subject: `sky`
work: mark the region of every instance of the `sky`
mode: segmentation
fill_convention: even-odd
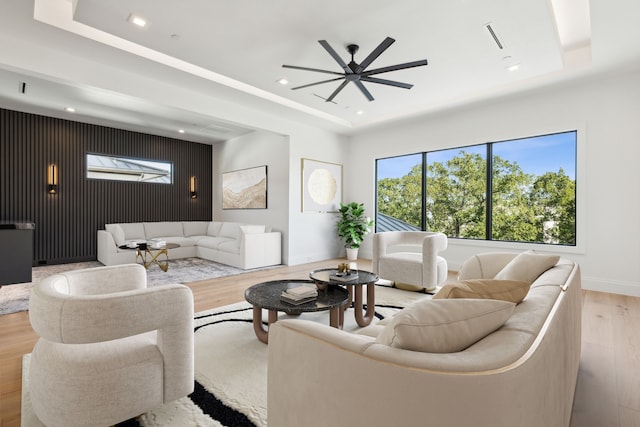
[[[576,165],[576,131],[567,132],[493,143],[493,154],[518,164],[525,173],[539,175],[549,171],[556,172],[561,168],[571,179],[575,179]],[[415,165],[421,163],[421,153],[412,155],[402,156],[382,160],[377,162],[378,179],[390,177],[395,178],[403,176]],[[479,145],[453,149],[428,152],[428,162],[445,162],[463,150],[468,153],[478,153],[484,157],[486,153],[486,145]]]

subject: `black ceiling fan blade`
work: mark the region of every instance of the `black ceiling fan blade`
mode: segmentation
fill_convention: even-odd
[[[404,83],[395,81],[366,76],[361,76],[361,80],[363,81],[387,85],[401,88],[410,89],[413,87],[413,84]]]
[[[416,61],[385,67],[380,68],[363,72],[362,75],[367,76],[393,71],[422,66],[428,65],[428,60],[422,60]]]
[[[348,82],[346,79],[344,82],[340,84],[338,88],[326,99],[326,102],[331,102],[335,97],[348,83]]]
[[[320,40],[318,41],[324,48],[333,58],[341,67],[344,71],[344,72],[348,74],[352,74],[353,72],[351,69],[344,61],[328,43],[326,40]]]
[[[287,68],[300,70],[318,72],[322,73],[338,75],[343,76],[343,73],[341,73],[333,71],[319,69],[313,68],[304,67],[288,65],[282,65],[283,68]]]
[[[374,99],[374,97],[372,95],[366,88],[359,79],[358,80],[354,80],[354,82],[356,85],[369,101],[373,101]]]
[[[364,70],[376,59],[389,47],[396,41],[392,38],[388,37],[376,47],[358,66],[355,71],[356,75],[360,73]]]
[[[338,78],[321,81],[304,85],[291,88],[291,90],[296,90],[313,86],[330,82],[332,82],[344,79],[344,76]]]

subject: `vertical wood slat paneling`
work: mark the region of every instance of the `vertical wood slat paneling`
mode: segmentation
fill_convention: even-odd
[[[186,142],[170,138],[0,109],[0,221],[32,221],[36,223],[34,234],[34,264],[68,262],[97,259],[97,230],[104,228],[104,223],[121,222],[207,220],[212,219],[212,146]],[[95,180],[86,179],[86,153],[94,153],[171,162],[174,168],[173,185]],[[58,165],[58,194],[47,195],[46,169],[51,162]],[[192,174],[198,177],[198,198],[193,200],[189,196],[189,178]]]

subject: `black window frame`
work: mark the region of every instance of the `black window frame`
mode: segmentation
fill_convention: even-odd
[[[422,159],[421,196],[421,230],[426,230],[427,218],[427,200],[428,196],[427,177],[428,165],[427,160],[428,154],[441,151],[460,150],[471,147],[486,146],[486,152],[485,219],[485,239],[465,237],[450,237],[448,238],[469,241],[483,241],[507,243],[526,243],[561,247],[578,247],[578,146],[579,132],[577,128],[563,131],[552,132],[523,137],[500,140],[441,149],[386,157],[375,159],[375,184],[374,195],[375,215],[377,220],[378,216],[379,162],[390,159],[413,156],[420,154]],[[574,177],[574,234],[575,238],[573,243],[552,243],[541,241],[505,240],[493,238],[493,173],[494,157],[493,148],[495,144],[499,144],[568,133],[573,133]],[[376,221],[375,231],[379,233],[378,221]]]

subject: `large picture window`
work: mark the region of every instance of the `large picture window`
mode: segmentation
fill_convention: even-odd
[[[576,246],[576,131],[566,132],[382,159],[376,160],[376,217],[377,231],[404,230],[425,230],[440,231],[452,238],[538,243]]]

